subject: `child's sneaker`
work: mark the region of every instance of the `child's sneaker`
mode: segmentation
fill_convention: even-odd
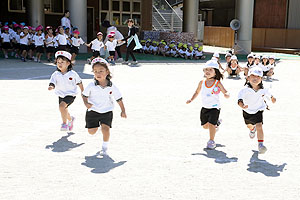
[[[87,59],[88,64],[91,65],[91,59]]]
[[[264,154],[267,150],[267,148],[262,144],[264,143],[259,143],[258,146],[259,154]]]
[[[250,129],[249,136],[251,139],[255,138],[256,129],[255,125],[254,127],[251,131]]]
[[[124,61],[123,63],[122,61],[122,65],[128,65],[130,63],[128,61]]]
[[[107,156],[108,154],[107,153],[107,149],[102,148],[101,152],[100,150],[100,155],[103,156]]]
[[[61,129],[59,130],[64,131],[68,131],[68,125],[66,124],[62,124],[61,127]]]
[[[221,126],[222,120],[222,119],[219,119],[217,122],[216,127],[215,125],[216,131],[216,133],[219,129],[220,124]]]
[[[75,117],[71,116],[71,121],[68,122],[68,127],[69,131],[72,131],[73,127],[73,122],[74,124]]]
[[[207,148],[210,149],[215,149],[216,148],[216,144],[213,140],[209,140],[207,143]]]

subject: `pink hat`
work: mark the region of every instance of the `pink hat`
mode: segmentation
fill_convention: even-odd
[[[103,36],[102,32],[98,32],[97,35],[98,37],[98,35],[102,35]]]
[[[46,29],[46,31],[50,29],[53,29],[52,26],[47,26]]]
[[[9,30],[9,28],[6,24],[3,28],[5,30]]]
[[[115,35],[115,31],[112,31],[109,33]]]
[[[73,32],[73,34],[78,34],[79,36],[80,32],[76,30],[76,31]]]
[[[71,59],[72,55],[70,53],[66,51],[57,51],[55,54],[55,58],[59,57],[57,56],[62,56],[67,58],[67,59],[71,61]]]
[[[111,38],[115,36],[114,34],[110,34],[109,33],[108,38]]]
[[[14,24],[14,28],[16,28],[20,26],[18,24]]]
[[[43,29],[43,27],[41,26],[39,26],[34,30],[39,31]]]

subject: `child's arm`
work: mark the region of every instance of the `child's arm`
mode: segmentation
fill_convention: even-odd
[[[191,99],[186,102],[186,104],[188,104],[192,102],[198,95],[201,90],[202,82],[201,80],[200,83],[199,83],[197,88]]]
[[[271,99],[272,103],[276,103],[276,98],[273,96],[271,96]]]
[[[82,97],[84,104],[87,108],[88,109],[92,107],[93,105],[92,104],[88,102],[88,97],[87,97],[83,95],[82,96]]]
[[[79,87],[81,91],[81,94],[84,90],[84,88],[82,82],[76,85],[80,86]]]
[[[241,99],[238,100],[238,105],[243,109],[247,109],[248,107],[248,105],[244,105],[243,100]]]
[[[118,100],[117,102],[119,105],[121,109],[121,117],[123,118],[127,118],[126,112],[125,111],[125,107],[123,103],[122,99]]]
[[[220,81],[218,85],[221,90],[221,91],[224,95],[225,98],[229,98],[230,96],[230,95],[226,89],[224,87]]]

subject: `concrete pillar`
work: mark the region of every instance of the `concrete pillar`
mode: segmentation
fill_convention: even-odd
[[[195,39],[197,38],[198,24],[198,16],[199,0],[183,0],[183,32],[192,32],[194,33],[194,37]]]
[[[66,3],[66,10],[67,8],[70,12],[70,18],[71,24],[74,28],[74,26],[78,27],[80,34],[80,35],[85,42],[90,42],[88,41],[87,40],[87,0],[67,0]],[[80,52],[82,53],[86,53],[87,51],[87,47],[82,45],[80,47]]]
[[[28,16],[29,21],[29,25],[35,27],[39,26],[37,25],[41,25],[45,26],[45,22],[44,7],[44,0],[27,0],[26,12]]]
[[[252,48],[252,36],[253,22],[254,4],[254,0],[236,0],[236,8],[235,6],[236,18],[241,21],[241,26],[239,30],[238,29],[237,40],[237,45],[235,48],[235,52],[239,53],[240,54],[247,54],[251,52]]]

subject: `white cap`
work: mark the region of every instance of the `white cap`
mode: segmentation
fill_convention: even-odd
[[[107,65],[108,67],[108,63],[105,59],[98,57],[99,58],[94,58],[91,63],[91,65],[93,65],[97,63],[103,63]]]
[[[218,52],[215,52],[213,55],[213,57],[215,57],[219,58],[220,56]]]
[[[270,54],[269,59],[274,59],[275,60],[276,59],[275,55],[271,55]]]
[[[218,61],[218,58],[214,57],[212,57],[211,60]]]
[[[250,53],[251,54],[248,54],[247,58],[251,58],[250,57],[254,58],[254,54]]]
[[[260,56],[259,55],[255,55],[254,58],[256,59],[260,59]]]
[[[228,53],[226,53],[225,58],[228,57],[232,57],[232,54]]]
[[[238,56],[233,55],[230,60],[238,60],[237,57]]]
[[[57,56],[62,56],[67,58],[67,59],[71,61],[71,59],[72,55],[70,53],[66,51],[57,51],[55,54],[55,58],[59,57]]]
[[[252,68],[251,68],[249,72],[249,77],[251,75],[255,75],[261,77],[263,77],[263,72],[261,68],[259,67],[254,67]]]
[[[28,26],[24,26],[26,27],[23,27],[23,29],[29,29]]]
[[[268,59],[270,58],[266,55],[264,55],[263,54],[262,59]]]
[[[214,59],[207,61],[205,64],[204,68],[212,68],[219,69],[219,65],[216,60],[212,60]]]

